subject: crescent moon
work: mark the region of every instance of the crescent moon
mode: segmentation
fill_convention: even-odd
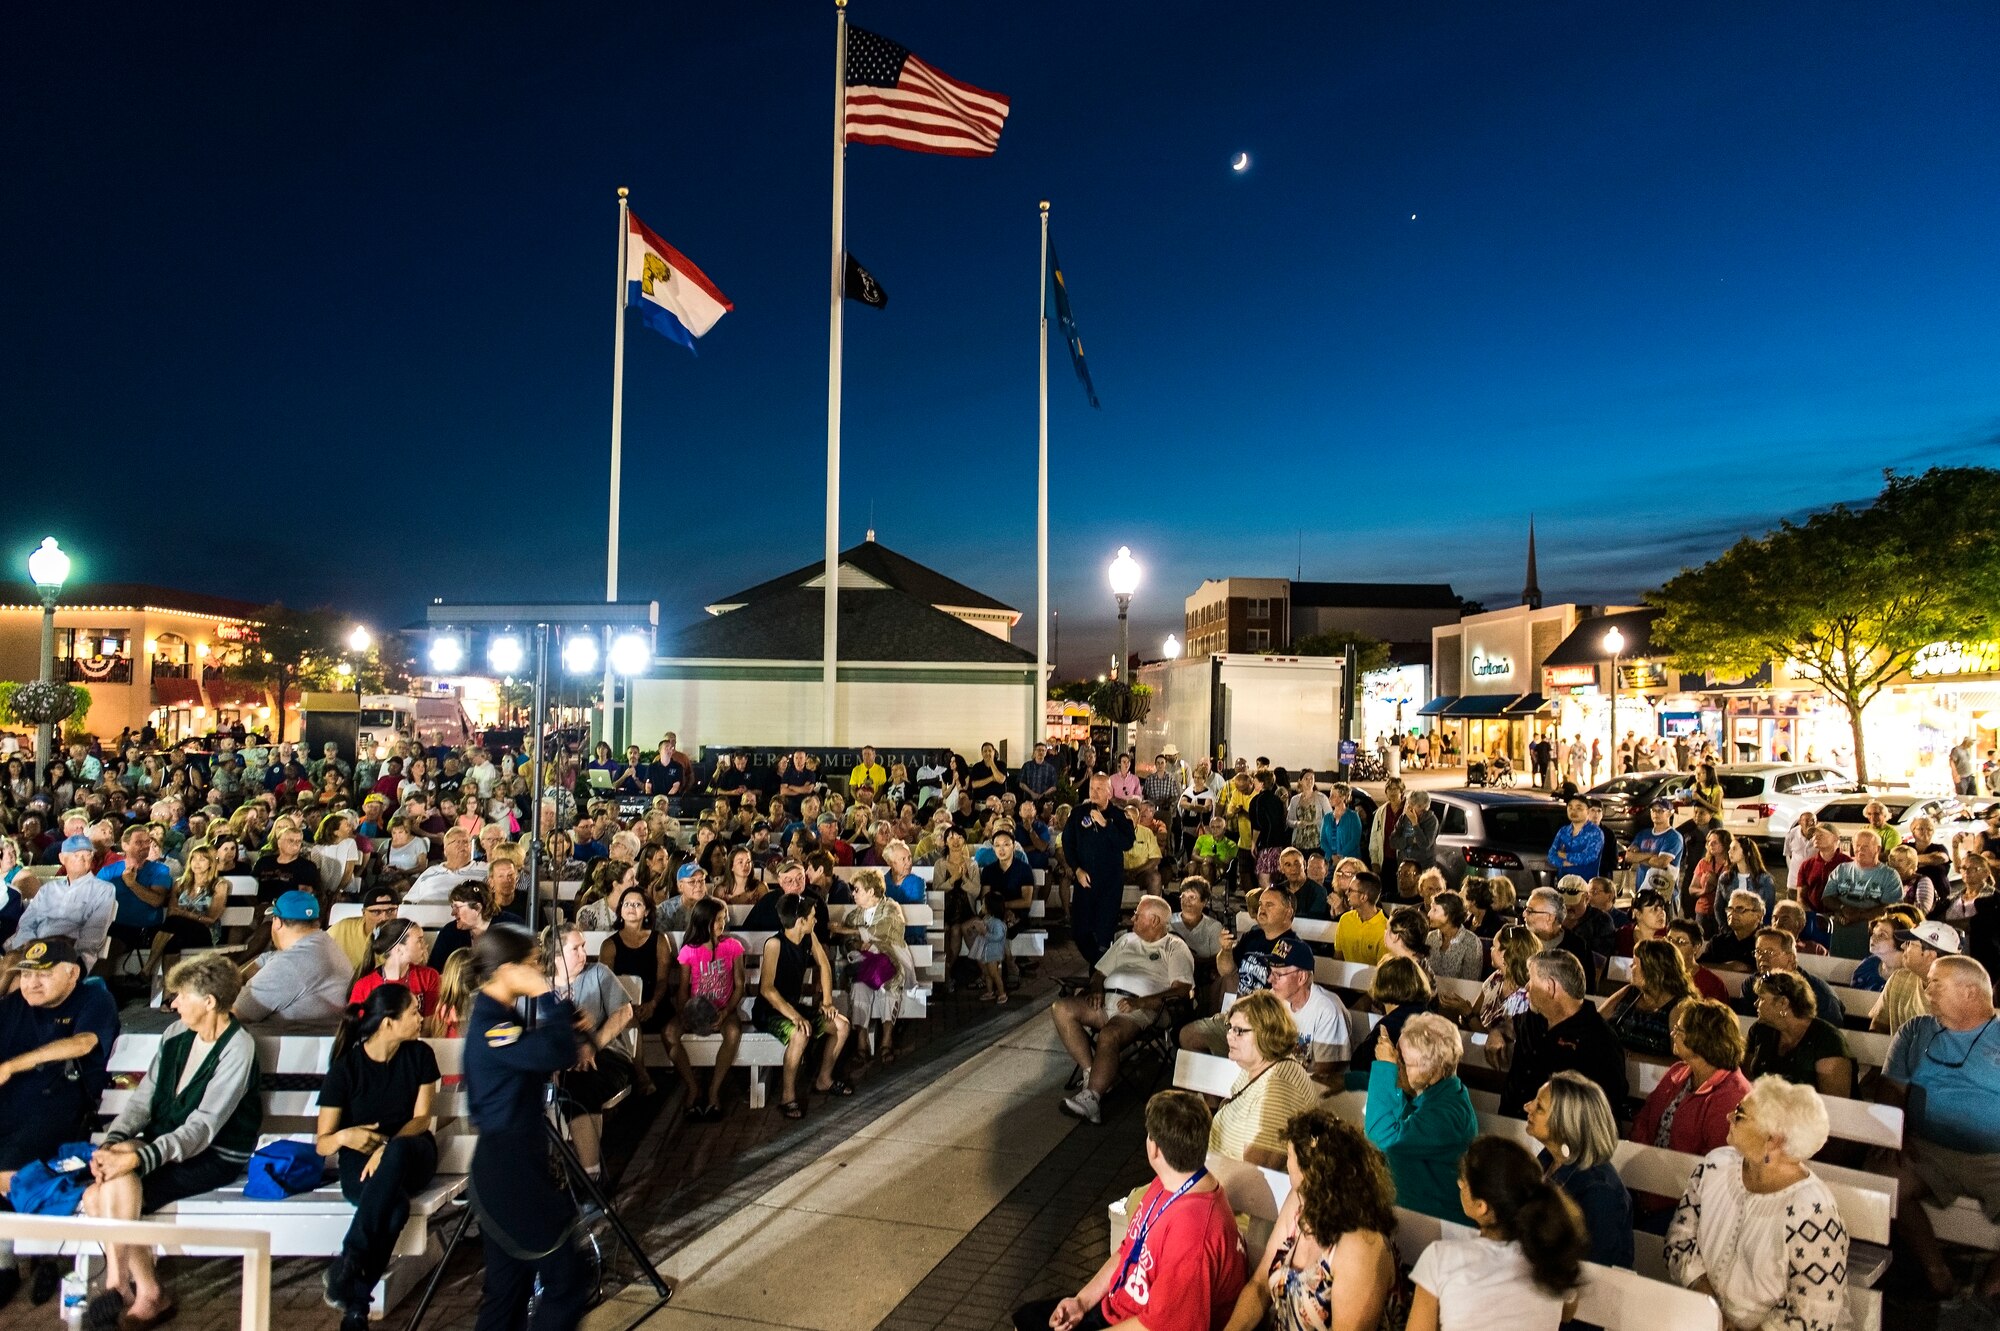
[[[1239,152],[1231,165],[1233,170],[1240,173],[1248,169],[1250,158],[1248,152]]]

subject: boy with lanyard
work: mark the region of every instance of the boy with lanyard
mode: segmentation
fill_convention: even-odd
[[[1097,1331],[1130,1320],[1152,1331],[1206,1331],[1227,1322],[1245,1280],[1246,1256],[1227,1197],[1205,1167],[1211,1115],[1202,1099],[1190,1091],[1168,1090],[1152,1096],[1146,1107],[1146,1156],[1156,1176],[1139,1201],[1119,1248],[1075,1296],[1025,1303],[1012,1316],[1017,1331]]]

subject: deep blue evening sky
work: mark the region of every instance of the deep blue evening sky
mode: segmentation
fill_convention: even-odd
[[[1625,599],[1783,514],[1875,491],[1881,466],[1994,458],[2000,430],[2000,11],[1990,5],[1473,3],[971,5],[855,0],[852,15],[956,76],[1014,98],[998,156],[972,161],[858,146],[849,153],[849,245],[892,293],[888,312],[848,307],[844,541],[874,520],[884,542],[1032,612],[1036,207],[1047,196],[1104,410],[1091,412],[1053,339],[1054,583],[1067,674],[1110,641],[1103,564],[1123,541],[1148,565],[1134,640],[1150,652],[1203,576],[1290,574],[1303,527],[1307,577],[1442,580],[1497,605],[1517,594],[1527,513],[1536,511],[1549,599]],[[509,3],[28,7],[16,13],[2,63],[0,379],[11,490],[0,525],[10,569],[45,530],[85,556],[89,575],[348,607],[388,624],[415,618],[424,598],[601,596],[617,187],[737,303],[693,357],[635,324],[628,339],[624,591],[657,598],[671,626],[710,598],[818,557],[822,536],[832,5],[741,2],[583,7]]]

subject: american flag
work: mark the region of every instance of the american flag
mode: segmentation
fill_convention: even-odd
[[[1009,98],[953,79],[913,55],[909,50],[876,34],[849,25],[845,66],[845,129],[847,142],[893,146],[921,152],[965,156],[993,155],[1009,108]]]

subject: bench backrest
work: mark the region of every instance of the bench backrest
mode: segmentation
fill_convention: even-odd
[[[1833,1194],[1841,1210],[1842,1218],[1853,1237],[1859,1241],[1887,1245],[1895,1206],[1896,1182],[1893,1177],[1815,1163],[1812,1167]],[[1613,1159],[1614,1168],[1630,1190],[1678,1198],[1701,1157],[1660,1147],[1620,1141]],[[1503,1117],[1491,1109],[1477,1110],[1481,1133],[1511,1140],[1534,1153],[1542,1148],[1528,1134],[1525,1121]],[[1339,1117],[1358,1126],[1364,1122],[1365,1092],[1347,1091],[1327,1098],[1329,1105]]]
[[[1719,1308],[1711,1297],[1629,1271],[1585,1263],[1585,1280],[1578,1296],[1577,1319],[1615,1331],[1721,1331],[1724,1322]],[[1413,1266],[1427,1246],[1439,1240],[1460,1240],[1476,1237],[1476,1229],[1413,1212],[1398,1206],[1397,1250]]]
[[[323,1076],[331,1066],[335,1037],[327,1034],[298,1034],[262,1032],[256,1034],[260,1076]],[[426,1039],[438,1061],[441,1077],[447,1080],[433,1100],[433,1117],[442,1122],[464,1113],[461,1087],[453,1079],[462,1076],[464,1039]],[[150,1070],[163,1033],[128,1033],[120,1036],[106,1062],[110,1073],[142,1076]],[[261,1092],[266,1120],[311,1120],[318,1112],[318,1089],[297,1090],[270,1090]],[[133,1095],[151,1092],[143,1083],[129,1090],[109,1085],[99,1100],[98,1113],[108,1118],[120,1114]]]
[[[407,903],[398,906],[397,915],[431,929],[443,928],[453,921],[449,902]],[[327,921],[329,925],[359,916],[363,910],[359,902],[336,902],[331,906]]]

